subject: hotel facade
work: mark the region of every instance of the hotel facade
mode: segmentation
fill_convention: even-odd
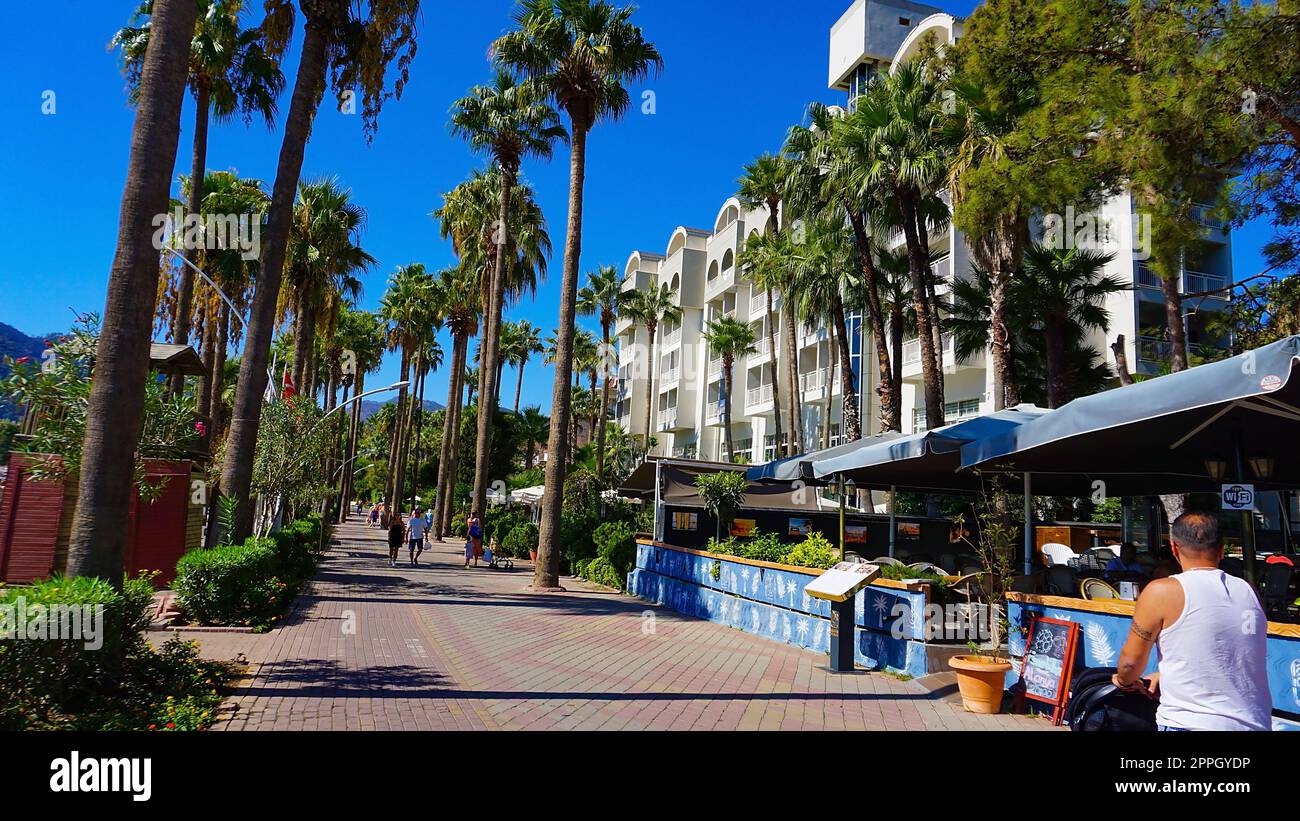
[[[734,197],[722,202],[708,228],[677,227],[669,232],[664,251],[633,250],[623,268],[623,290],[642,290],[668,283],[681,310],[681,320],[659,323],[651,360],[647,327],[621,317],[616,326],[619,371],[612,418],[634,437],[645,432],[648,393],[653,455],[726,461],[721,359],[710,352],[703,336],[709,322],[726,315],[752,326],[757,351],[733,364],[732,435],[736,457],[755,464],[777,458],[772,396],[773,382],[780,393],[785,439],[791,435],[787,409],[792,388],[800,394],[803,415],[793,432],[805,452],[842,441],[842,397],[829,328],[798,326],[794,341],[783,338],[780,312],[786,308],[779,292],[772,293],[778,362],[785,363],[787,349],[794,349],[799,373],[792,381],[784,364],[773,375],[768,348],[768,295],[747,277],[736,261],[749,238],[765,230],[768,209],[749,210]],[[1129,290],[1108,297],[1109,331],[1092,335],[1088,343],[1114,368],[1111,344],[1122,334],[1129,368],[1136,373],[1157,374],[1168,357],[1160,280],[1145,264],[1140,239],[1144,235],[1132,197],[1121,193],[1085,215],[1055,215],[1067,236],[1090,218],[1090,234],[1113,258],[1103,273],[1131,284]],[[950,44],[962,35],[962,21],[934,7],[898,0],[856,0],[831,28],[828,87],[845,92],[847,108],[872,76],[913,58],[928,39]],[[968,358],[957,357],[951,336],[942,337],[946,421],[950,423],[994,410],[992,358],[986,350]],[[1207,233],[1199,257],[1184,259],[1181,288],[1186,295],[1224,288],[1232,282],[1231,236],[1204,208],[1199,211]],[[879,432],[879,410],[870,334],[864,331],[860,313],[850,310],[847,325],[863,434]],[[920,431],[926,427],[919,341],[907,338],[893,356],[902,356],[903,431]],[[963,233],[950,226],[928,236],[941,294],[950,278],[971,276],[971,263]],[[1213,342],[1206,329],[1209,318],[1227,305],[1227,292],[1188,300],[1184,307],[1190,351]],[[883,239],[887,248],[901,248],[902,231]]]

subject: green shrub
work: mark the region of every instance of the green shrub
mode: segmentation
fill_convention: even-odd
[[[764,534],[756,531],[752,537],[736,542],[737,555],[754,560],[780,563],[790,549],[789,545],[783,544],[775,533]]]
[[[143,645],[142,631],[149,625],[153,591],[151,575],[126,582],[119,592],[104,580],[90,577],[66,578],[60,577],[9,588],[0,587],[0,604],[16,609],[20,605],[27,609],[22,637],[0,634],[0,729],[22,727],[29,713],[40,716],[77,710],[93,699],[103,686],[117,679],[116,671],[124,657]],[[32,630],[54,630],[54,637],[40,638]],[[75,608],[56,617],[52,605]],[[65,638],[64,628],[83,638]],[[18,629],[17,614],[9,630]],[[79,608],[103,608],[88,611]]]
[[[530,522],[525,522],[516,525],[507,535],[502,545],[503,550],[509,555],[518,558],[529,558],[531,551],[536,551],[539,540],[539,532],[537,526]]]
[[[838,553],[828,540],[820,533],[814,532],[782,557],[780,563],[797,566],[828,569],[838,562]]]
[[[594,583],[621,590],[625,588],[625,575],[617,570],[604,556],[596,558],[585,564],[583,577]]]
[[[604,559],[621,574],[626,574],[635,566],[636,556],[635,530],[633,525],[627,522],[607,522],[597,527],[593,534],[593,542],[600,557]]]
[[[594,559],[597,555],[593,534],[599,522],[594,512],[586,511],[564,511],[561,515],[560,542],[560,553],[571,573],[579,559]]]
[[[463,539],[468,537],[468,528],[466,522],[466,516],[462,513],[457,513],[452,516],[450,523],[450,529],[452,534]]]
[[[489,505],[483,524],[485,543],[496,537],[500,542],[505,539],[514,528],[529,521],[527,514],[523,508],[511,507],[504,505]]]
[[[570,472],[564,481],[562,509],[565,512],[578,512],[598,514],[603,487],[593,472],[585,469],[579,468]]]
[[[275,619],[294,592],[277,574],[280,562],[274,539],[251,539],[244,544],[194,550],[182,556],[177,565],[177,576],[172,586],[179,603],[186,613],[203,624],[218,625],[247,625],[264,626]]]
[[[588,559],[579,559],[574,565],[572,569],[572,575],[581,578],[586,578],[586,574],[587,566],[594,560]]]
[[[278,573],[285,579],[302,580],[308,578],[314,571],[317,561],[316,540],[310,532],[310,527],[296,522],[273,534],[270,540],[274,546],[278,567]]]

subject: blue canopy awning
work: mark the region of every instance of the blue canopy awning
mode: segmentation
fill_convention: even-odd
[[[969,441],[961,448],[961,467],[988,471],[1031,472],[1037,477],[1058,474],[1085,475],[1124,487],[1144,488],[1143,494],[1218,489],[1208,470],[1206,460],[1226,462],[1226,479],[1235,479],[1235,456],[1239,445],[1244,459],[1271,456],[1271,474],[1267,479],[1250,473],[1243,478],[1267,489],[1300,487],[1300,346],[1300,336],[1294,336],[1234,357],[1080,398],[1027,424]],[[1111,495],[1124,495],[1124,491],[1112,488]]]

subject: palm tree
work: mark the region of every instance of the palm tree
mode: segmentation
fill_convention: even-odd
[[[736,358],[755,352],[755,336],[751,327],[738,321],[733,317],[725,315],[719,319],[709,322],[703,335],[711,350],[719,354],[722,360],[723,380],[721,403],[725,440],[729,462],[735,462],[735,457],[732,430],[732,399],[733,393],[732,370]]]
[[[773,290],[780,290],[783,300],[781,315],[785,325],[783,330],[786,374],[790,387],[787,411],[791,424],[787,445],[787,455],[793,455],[801,450],[798,444],[802,422],[801,396],[798,387],[797,359],[795,351],[794,309],[790,306],[789,289],[799,262],[801,250],[794,241],[791,231],[789,227],[750,237],[738,258],[738,263],[747,271],[755,286],[764,290],[770,295]],[[778,393],[780,378],[776,357],[769,355],[769,362],[774,399]],[[769,298],[768,329],[769,349],[775,350],[774,330]],[[781,438],[778,434],[775,440],[778,456],[781,452]]]
[[[462,403],[469,338],[478,331],[479,296],[474,277],[462,266],[443,270],[436,281],[433,303],[441,320],[453,337],[453,347],[443,431],[439,459],[439,468],[434,517],[435,537],[441,539],[449,526],[452,511],[450,501],[454,492]]]
[[[205,190],[209,118],[223,124],[239,114],[247,123],[257,116],[271,129],[278,106],[277,101],[285,82],[278,62],[264,51],[262,28],[241,29],[242,0],[199,0],[200,11],[190,44],[187,86],[196,99],[190,183],[186,204],[188,214],[201,214]],[[138,9],[132,23],[118,31],[109,45],[120,47],[132,98],[138,97],[140,75],[152,28],[147,22],[151,14],[152,0],[146,0]],[[176,300],[171,320],[172,339],[178,344],[188,344],[195,275],[187,265],[180,266]],[[196,249],[186,249],[185,258],[192,264],[198,264]]]
[[[610,343],[611,330],[625,300],[622,284],[618,271],[614,266],[602,265],[594,272],[588,274],[588,285],[579,291],[577,306],[580,313],[585,316],[598,316],[601,327],[601,339],[600,360],[601,382],[600,405],[598,413],[599,427],[597,431],[596,472],[598,479],[604,476],[604,447],[609,409],[609,389],[614,357]]]
[[[391,3],[321,0],[303,4],[303,42],[281,146],[262,244],[262,263],[250,316],[221,480],[221,492],[237,499],[233,539],[238,542],[250,534],[253,516],[249,493],[271,342],[276,329],[279,298],[292,221],[293,207],[306,148],[319,102],[326,90],[327,68],[341,101],[345,95],[359,97],[364,132],[371,138],[377,128],[377,119],[385,99],[402,96],[414,51],[419,4],[413,0]],[[270,59],[277,60],[285,53],[296,27],[296,9],[291,0],[267,0],[264,47]],[[388,67],[395,61],[398,75],[388,87]]]
[[[353,275],[374,263],[374,258],[358,246],[358,237],[365,225],[366,211],[351,200],[351,192],[341,187],[334,177],[300,183],[291,226],[287,266],[280,310],[282,317],[292,309],[294,317],[294,382],[305,394],[313,393],[315,379],[314,356],[317,327],[329,334],[335,322],[343,299],[356,300],[360,294],[360,284]]]
[[[150,21],[152,42],[141,65],[138,100],[126,182],[123,193],[116,250],[110,273],[87,415],[77,505],[68,556],[68,576],[96,576],[120,587],[136,449],[141,431],[154,304],[159,278],[158,253],[152,242],[155,215],[166,212],[169,200],[168,190],[177,150],[188,53],[198,6],[188,0],[155,0]]]
[[[529,157],[550,158],[554,141],[566,138],[558,115],[548,102],[546,92],[534,82],[519,83],[505,70],[498,70],[493,84],[477,86],[453,106],[452,131],[466,138],[476,150],[490,154],[501,173],[499,209],[492,234],[495,256],[485,312],[485,325],[479,365],[481,390],[477,421],[478,431],[472,509],[481,513],[486,510],[490,447],[498,381],[500,327],[511,238],[507,230],[511,222],[511,198],[523,159]]]
[[[383,321],[377,314],[345,308],[340,315],[336,336],[341,349],[352,352],[353,374],[344,374],[345,391],[350,387],[353,398],[365,394],[365,376],[380,366],[387,341]],[[355,400],[351,407],[338,500],[339,522],[347,521],[348,501],[352,498],[354,471],[348,468],[355,459],[361,427],[362,403]]]
[[[1071,399],[1067,355],[1071,335],[1080,336],[1089,331],[1107,331],[1110,317],[1105,307],[1106,296],[1127,290],[1128,286],[1117,277],[1103,276],[1104,267],[1113,259],[1113,254],[1077,249],[1056,249],[1036,243],[1026,249],[1019,281],[1014,283],[1009,298],[1029,307],[1040,318],[1045,350],[1048,408],[1060,407]]]
[[[587,134],[598,121],[618,119],[629,108],[630,98],[624,84],[641,80],[662,67],[662,57],[631,20],[633,8],[616,9],[602,0],[523,0],[514,18],[516,29],[495,40],[491,50],[498,62],[540,85],[569,116],[571,129],[570,188],[568,221],[559,312],[557,371],[553,392],[548,458],[540,529],[539,556],[533,587],[539,591],[558,587],[559,555],[557,550],[564,477],[564,461],[552,457],[561,450],[570,415],[570,373],[580,259]]]
[[[768,209],[765,233],[773,237],[780,229],[779,211],[783,195],[790,185],[791,164],[786,158],[766,153],[744,168],[744,174],[738,181],[737,197],[752,211],[762,207]],[[781,414],[777,346],[775,340],[775,318],[773,310],[773,288],[762,286],[766,296],[766,325],[773,404],[775,453],[781,454],[783,431]],[[775,272],[764,271],[764,280],[770,273],[779,281],[780,269]],[[788,359],[793,356],[792,350],[786,347],[785,354]],[[742,261],[750,247],[748,242],[741,255]],[[796,386],[792,383],[792,393],[798,392]],[[793,435],[790,442],[793,449]],[[779,287],[774,281],[773,287]]]
[[[514,406],[514,411],[518,415],[524,370],[528,362],[534,354],[542,353],[546,350],[541,341],[541,329],[526,320],[522,320],[515,324],[517,329],[516,344],[510,356],[510,362],[517,368],[517,382]]]
[[[657,284],[653,280],[645,291],[631,291],[627,302],[626,313],[636,321],[646,326],[648,334],[648,351],[649,357],[647,365],[648,388],[646,398],[646,412],[644,438],[645,447],[649,448],[651,429],[651,417],[656,391],[655,381],[656,333],[659,321],[679,321],[682,315],[682,309],[677,303],[677,291],[666,284]]]
[[[529,406],[518,416],[519,433],[523,440],[525,448],[524,459],[524,466],[526,470],[532,469],[535,462],[536,450],[539,445],[546,443],[549,434],[550,422],[549,418],[541,413],[538,406]]]
[[[421,264],[415,263],[397,268],[381,301],[380,315],[389,323],[389,349],[401,351],[400,382],[409,383],[400,388],[396,405],[397,419],[390,447],[390,467],[392,471],[385,499],[388,510],[395,510],[394,505],[400,503],[404,495],[404,470],[413,414],[406,404],[412,368],[418,373],[423,366],[420,355],[425,349],[436,322],[433,279]]]
[[[804,322],[815,327],[825,323],[831,327],[835,346],[827,353],[831,359],[837,358],[841,379],[842,415],[846,441],[857,441],[862,435],[857,396],[851,362],[851,350],[844,306],[843,295],[854,283],[849,274],[850,241],[841,222],[821,221],[812,225],[808,231],[804,252],[790,288],[792,306]],[[824,423],[829,427],[829,417]]]
[[[1014,161],[1008,141],[1009,135],[1035,103],[1034,93],[1027,89],[1014,90],[1009,99],[992,99],[980,85],[957,78],[949,84],[957,105],[949,123],[947,141],[954,147],[948,173],[948,188],[953,194],[954,218],[964,233],[973,262],[990,273],[990,344],[994,377],[994,410],[1015,406],[1020,401],[1013,355],[1015,340],[1010,337],[1007,315],[1007,294],[1015,271],[1019,268],[1029,236],[1029,206],[1016,196],[1019,187],[1009,182],[999,169]],[[997,196],[975,196],[981,174],[985,185],[996,185]]]
[[[576,384],[579,374],[586,374],[589,380],[588,395],[589,402],[585,413],[573,412],[574,419],[579,420],[585,415],[589,420],[588,430],[589,439],[595,437],[599,403],[596,385],[599,374],[604,365],[604,351],[591,332],[585,329],[577,329],[574,341],[574,375]]]
[[[872,78],[848,118],[863,146],[859,190],[869,187],[883,190],[897,210],[906,244],[921,355],[928,429],[934,429],[944,424],[943,384],[938,341],[938,314],[933,297],[934,288],[928,248],[926,211],[938,186],[945,176],[947,166],[939,133],[940,91],[922,63],[910,62]]]

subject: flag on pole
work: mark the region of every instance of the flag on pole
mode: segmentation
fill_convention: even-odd
[[[283,377],[283,398],[286,400],[292,399],[296,394],[296,388],[288,368],[286,367]]]

